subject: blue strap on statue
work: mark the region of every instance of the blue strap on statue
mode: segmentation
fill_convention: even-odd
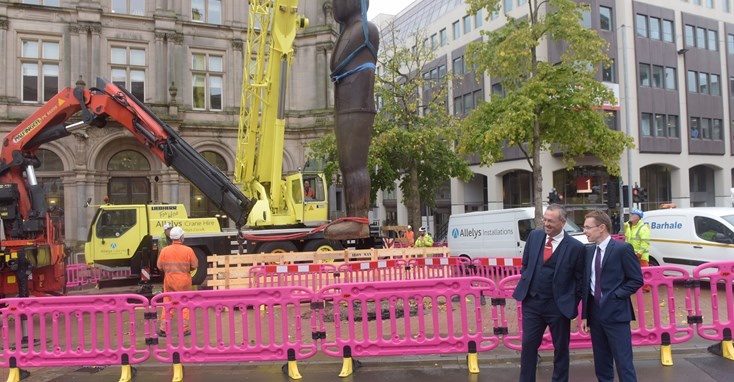
[[[332,71],[331,76],[332,82],[337,83],[343,78],[360,71],[367,69],[375,69],[375,65],[371,63],[363,64],[358,67],[341,74],[337,74],[341,72],[363,49],[367,48],[376,60],[377,56],[376,50],[369,40],[369,35],[367,19],[367,6],[366,4],[367,0],[361,0],[362,22],[364,41],[361,45],[352,52]]]
[[[337,83],[342,79],[349,76],[350,75],[358,72],[364,70],[370,70],[368,69],[374,70],[376,69],[376,65],[372,63],[365,63],[342,74],[335,76],[333,75],[331,76],[332,82]]]

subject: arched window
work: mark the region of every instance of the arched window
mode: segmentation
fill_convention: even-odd
[[[35,153],[42,164],[36,170],[38,184],[43,187],[46,203],[52,212],[58,207],[64,208],[64,191],[63,182],[61,178],[61,173],[64,169],[63,164],[60,157],[52,151],[44,149],[40,149]]]
[[[151,167],[149,162],[143,155],[136,151],[130,150],[125,150],[119,152],[112,157],[108,163],[107,169],[110,171],[112,176],[108,184],[108,190],[109,202],[115,204],[144,204],[151,200],[150,195],[150,182],[147,176],[137,176],[140,174],[149,174]]]
[[[191,217],[219,217],[220,225],[225,226],[228,220],[226,214],[218,209],[203,193],[193,184],[191,184],[190,191],[190,213]],[[208,162],[226,174],[227,168],[227,164],[224,158],[216,152],[208,151],[201,152],[201,154]]]

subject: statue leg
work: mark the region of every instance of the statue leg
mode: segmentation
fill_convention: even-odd
[[[344,189],[348,217],[368,218],[370,199],[370,181],[367,162],[371,133],[375,115],[369,112],[351,112],[336,114],[336,126],[335,131],[339,164],[343,179]],[[369,236],[369,225],[350,221],[345,221],[329,226],[325,232],[325,236],[330,239],[343,240],[350,239],[365,238]]]

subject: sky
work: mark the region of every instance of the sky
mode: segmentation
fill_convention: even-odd
[[[376,16],[381,13],[395,15],[397,14],[411,4],[415,0],[370,0],[370,6],[368,12],[368,19],[370,20]]]

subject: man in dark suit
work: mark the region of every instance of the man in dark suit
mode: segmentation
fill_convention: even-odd
[[[643,285],[643,278],[639,262],[633,248],[629,243],[619,242],[611,239],[609,230],[613,223],[604,211],[592,211],[585,216],[584,231],[590,242],[597,244],[587,249],[584,273],[582,313],[582,329],[586,331],[590,330],[596,376],[600,382],[613,382],[615,362],[620,382],[637,382],[633,359],[630,322],[636,318],[630,297]]]
[[[552,203],[543,214],[543,230],[537,229],[532,231],[528,237],[522,258],[521,278],[512,296],[522,303],[522,321],[521,382],[534,382],[536,378],[536,369],[539,349],[545,330],[549,326],[554,346],[554,368],[552,382],[569,381],[569,371],[570,320],[577,316],[578,306],[581,296],[584,259],[584,245],[563,230],[566,223],[566,213],[562,206]]]

